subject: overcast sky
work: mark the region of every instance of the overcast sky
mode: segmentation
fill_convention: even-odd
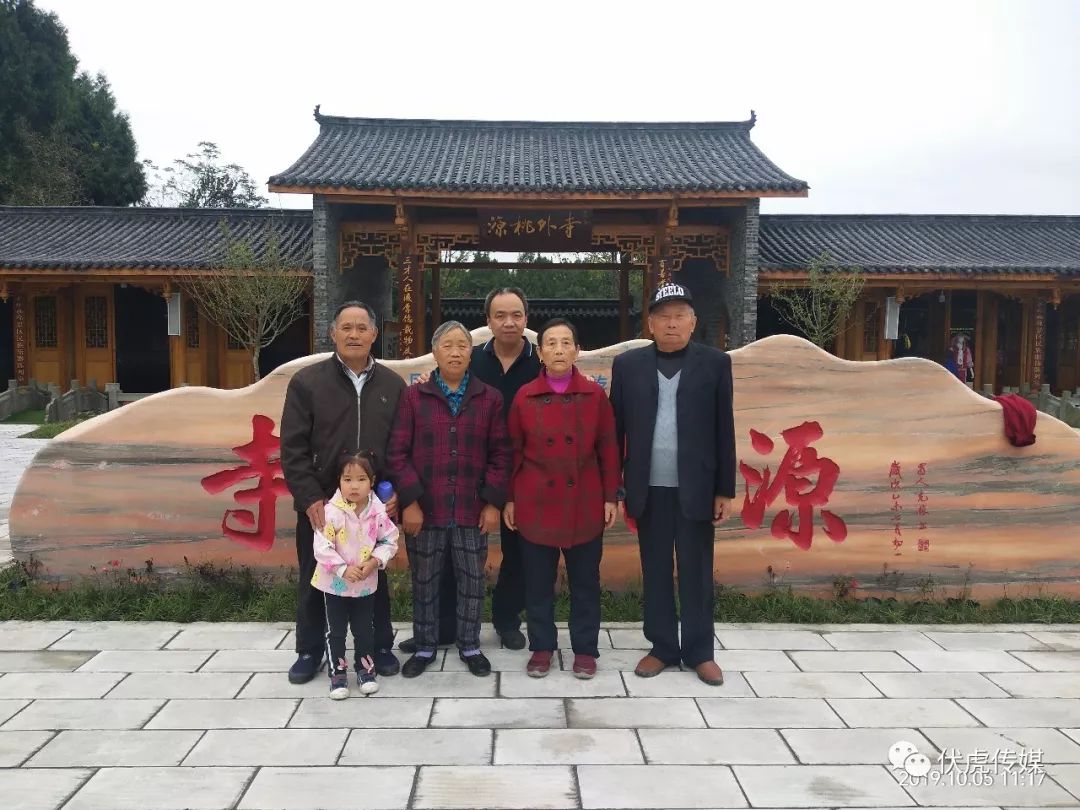
[[[141,155],[162,165],[193,150],[200,139],[217,142],[225,158],[243,165],[260,184],[292,163],[316,135],[313,106],[335,116],[565,120],[744,120],[757,110],[753,139],[784,171],[811,183],[809,198],[764,201],[766,211],[821,213],[1080,213],[1080,2],[1073,0],[850,2],[727,2],[614,2],[539,0],[528,2],[275,1],[189,0],[167,4],[142,0],[39,0],[38,6],[58,13],[83,68],[106,73],[121,108],[129,114]],[[309,207],[307,196],[271,195],[273,206]]]

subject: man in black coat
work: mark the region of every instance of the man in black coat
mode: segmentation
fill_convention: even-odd
[[[329,333],[335,348],[333,356],[299,370],[289,381],[281,424],[281,457],[284,476],[293,498],[297,514],[296,545],[299,573],[295,647],[298,657],[288,672],[291,683],[309,682],[323,665],[325,646],[325,610],[322,593],[310,584],[316,565],[313,546],[314,530],[325,526],[325,504],[337,489],[339,458],[346,451],[371,450],[375,456],[377,478],[383,475],[389,438],[400,395],[406,385],[399,375],[375,361],[370,349],[378,333],[373,309],[359,301],[348,301],[338,308]],[[393,642],[388,585],[385,571],[380,570],[374,600],[374,664],[379,675],[395,675],[401,666],[391,650]],[[396,518],[396,495],[386,505],[390,518]]]
[[[648,320],[655,344],[623,353],[613,363],[611,389],[619,446],[623,449],[624,509],[637,523],[644,587],[644,634],[653,646],[634,671],[640,677],[651,677],[680,662],[696,671],[701,680],[711,685],[723,684],[723,675],[713,656],[713,555],[714,527],[731,514],[735,492],[735,446],[731,360],[725,352],[690,340],[697,322],[689,291],[679,283],[660,286],[650,303]],[[681,631],[675,605],[673,556],[677,557]]]

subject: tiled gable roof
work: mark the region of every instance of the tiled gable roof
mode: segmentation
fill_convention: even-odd
[[[0,207],[0,268],[56,268],[79,269],[106,268],[144,268],[148,269],[205,268],[220,264],[221,222],[225,219],[234,238],[249,240],[258,251],[265,248],[268,233],[276,233],[282,257],[305,270],[312,268],[312,215],[310,210],[125,208],[99,207]]]
[[[710,123],[581,123],[413,120],[351,118],[319,116],[320,132],[306,152],[287,170],[270,178],[272,188],[307,187],[361,190],[546,193],[604,193],[629,196],[636,193],[805,192],[808,184],[783,172],[756,147],[749,137],[754,121]]]
[[[763,215],[760,220],[759,265],[765,269],[804,269],[812,258],[827,250],[838,266],[857,266],[870,273],[918,273],[922,272],[1080,274],[1080,216],[858,215]]]

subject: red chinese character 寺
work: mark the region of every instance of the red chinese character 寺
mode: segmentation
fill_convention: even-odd
[[[235,492],[233,498],[238,504],[258,504],[258,520],[251,509],[226,509],[221,526],[225,537],[266,552],[272,547],[275,534],[276,498],[290,494],[282,475],[280,456],[280,438],[273,435],[274,421],[268,417],[256,414],[252,419],[252,442],[233,448],[233,452],[249,464],[205,476],[201,481],[202,489],[211,494],[217,494],[247,479],[258,478],[256,487]],[[237,529],[228,525],[230,517],[248,530]]]
[[[759,528],[763,523],[766,509],[783,493],[787,504],[797,509],[797,526],[793,527],[793,514],[787,508],[777,513],[771,524],[771,534],[778,539],[790,539],[799,549],[808,550],[811,546],[814,528],[814,508],[826,506],[839,477],[840,467],[831,459],[819,456],[812,444],[824,435],[818,421],[809,421],[780,433],[788,448],[773,478],[769,466],[760,471],[740,461],[740,471],[745,483],[745,493],[741,516],[747,528]],[[846,539],[847,527],[843,519],[827,509],[820,509],[825,535],[837,543]],[[752,447],[759,455],[768,455],[773,451],[774,441],[765,435],[751,428],[750,434]],[[751,486],[758,487],[751,498]],[[816,474],[816,483],[810,479]]]

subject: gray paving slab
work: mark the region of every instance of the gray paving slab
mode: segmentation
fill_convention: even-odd
[[[0,699],[0,726],[13,716],[31,703],[31,700],[21,699]]]
[[[281,642],[288,631],[272,625],[259,623],[239,623],[235,624],[215,623],[196,623],[183,628],[167,645],[167,649],[178,650],[244,650],[259,649],[274,650]]]
[[[1016,650],[1040,650],[1047,649],[1046,645],[1027,633],[1010,631],[959,632],[945,630],[937,632],[927,632],[926,635],[946,650],[962,651],[973,650],[1011,651]]]
[[[710,728],[760,728],[811,727],[816,728],[841,727],[845,724],[825,700],[816,698],[698,698],[697,703]]]
[[[6,652],[0,652],[0,673],[15,672],[22,672],[73,671],[87,662],[95,653],[89,652],[34,650],[32,651]]]
[[[813,765],[848,764],[886,765],[889,761],[889,749],[899,741],[911,742],[920,752],[930,756],[937,753],[933,744],[917,730],[912,728],[850,728],[846,729],[785,729],[780,732],[801,763]]]
[[[408,806],[414,779],[415,767],[338,767],[333,768],[321,767],[269,767],[260,769],[238,806],[242,810],[310,810],[318,806],[362,807],[374,810],[397,810]],[[347,794],[348,798],[330,806],[324,803],[328,793]]]
[[[750,803],[756,807],[826,807],[830,808],[883,805],[910,806],[912,802],[905,791],[884,767],[868,765],[806,765],[782,766],[734,766],[733,770]]]
[[[185,626],[177,623],[147,622],[100,622],[74,628],[53,644],[49,649],[58,650],[121,651],[126,650],[159,650]]]
[[[633,730],[627,729],[500,729],[495,732],[494,765],[531,765],[636,764],[644,764],[641,747]]]
[[[103,696],[119,683],[126,676],[121,673],[37,672],[16,672],[0,676],[0,698],[67,699],[99,698]]]
[[[736,808],[749,806],[730,769],[723,766],[650,765],[645,766],[625,765],[606,766],[584,765],[577,768],[577,773],[583,808],[655,808],[661,800],[664,807],[679,808]]]
[[[920,727],[928,725],[947,726],[977,726],[981,723],[954,700],[930,698],[926,699],[885,698],[881,699],[829,699],[829,704],[850,727]]]
[[[705,721],[695,701],[690,698],[635,698],[631,700],[620,698],[594,698],[590,699],[568,699],[567,704],[567,718],[570,727],[579,728],[704,728]]]
[[[175,766],[180,764],[202,735],[201,731],[93,730],[65,730],[58,734],[26,763],[27,767],[82,767]]]
[[[943,648],[924,634],[916,631],[838,631],[822,633],[824,639],[837,650],[850,651],[862,650],[866,651],[875,650],[889,651],[906,650],[926,650],[937,651]]]
[[[434,701],[430,698],[381,698],[377,696],[369,698],[354,698],[342,701],[333,701],[327,698],[304,698],[289,723],[289,728],[422,728],[428,725]]]
[[[98,770],[64,807],[64,810],[165,810],[218,810],[234,806],[250,780],[255,769],[226,767],[202,768],[169,767],[164,768],[105,768]],[[53,771],[34,771],[48,774]]]
[[[129,675],[107,694],[107,699],[165,698],[170,699],[195,698],[207,699],[212,698],[231,698],[237,695],[250,676],[245,673],[224,673],[174,672],[164,675],[148,672],[138,672]],[[4,688],[1,678],[0,680],[0,689]]]
[[[1032,668],[1039,671],[1051,671],[1080,672],[1080,649],[1067,649],[1056,651],[1017,651],[1014,656]]]
[[[424,766],[420,768],[412,806],[420,810],[427,810],[488,808],[492,810],[504,810],[554,808],[578,808],[578,793],[570,766],[507,766]]]
[[[776,729],[737,729],[733,728],[711,729],[641,729],[637,732],[648,764],[673,765],[792,764],[796,761],[788,745]]]
[[[3,730],[123,729],[140,729],[164,704],[164,700],[120,700],[110,701],[87,699],[36,700],[1,726]]]
[[[592,679],[584,680],[576,678],[570,671],[552,669],[546,677],[540,678],[531,677],[524,672],[500,672],[499,691],[500,696],[508,698],[545,697],[604,697],[625,696],[627,693],[621,673],[612,671],[598,671]]]
[[[1022,698],[1080,698],[1080,676],[1074,673],[1064,672],[1029,672],[1027,673],[987,673],[986,677],[1012,696]]]
[[[106,650],[96,654],[79,668],[80,672],[166,673],[183,672],[195,672],[208,658],[210,653],[206,651],[158,650]]]
[[[365,728],[352,730],[338,761],[338,765],[366,766],[371,765],[389,766],[400,765],[491,765],[495,731],[488,729],[457,728],[381,729]]]
[[[963,784],[951,781],[946,777],[935,783],[931,781],[909,785],[905,788],[919,805],[991,804],[1019,807],[1055,807],[1076,808],[1078,799],[1050,778],[1044,778],[1040,785],[1033,782],[1015,784],[1009,779],[998,777],[989,784],[974,785],[967,779]]]
[[[1074,626],[1071,631],[1035,630],[1029,632],[1031,636],[1051,649],[1067,651],[1069,650],[1080,651],[1080,631]]]
[[[921,671],[954,672],[968,671],[985,672],[1030,671],[1032,669],[1018,658],[1005,651],[981,650],[946,651],[935,652],[931,651],[905,651],[899,653]]]
[[[242,699],[257,698],[276,698],[287,699],[291,698],[326,697],[329,692],[329,680],[324,668],[313,680],[305,684],[292,684],[288,682],[286,673],[257,672],[251,675],[238,697]],[[380,688],[390,679],[380,678]]]
[[[0,731],[0,768],[12,768],[20,766],[53,737],[53,733],[49,731]],[[68,763],[74,765],[78,763]]]
[[[695,672],[673,670],[651,678],[641,678],[630,672],[623,672],[622,676],[628,694],[633,697],[749,697],[755,696],[743,673],[725,670],[723,684],[719,686],[709,685],[700,680]]]
[[[1020,726],[1071,727],[1080,726],[1080,699],[1060,698],[1014,698],[1007,700],[979,699],[959,699],[957,702],[987,726]]]
[[[0,769],[0,796],[5,806],[16,810],[57,810],[92,774],[92,770],[72,768],[60,770],[22,769]]]
[[[1042,761],[1048,763],[1071,763],[1080,762],[1080,745],[1060,730],[1045,727],[989,728],[947,728],[925,727],[920,730],[939,751],[953,749],[966,755],[976,751],[1001,752],[1040,751]]]
[[[243,700],[213,699],[178,699],[169,701],[145,726],[150,729],[220,729],[243,728],[283,728],[293,716],[299,704],[299,699],[259,699]]]
[[[57,641],[70,631],[70,626],[61,625],[43,622],[5,622],[0,625],[0,650],[9,651],[44,650]]]
[[[865,673],[868,680],[888,698],[945,698],[968,697],[1008,697],[1008,693],[992,682],[984,674],[973,672],[957,672],[949,673],[927,672],[916,672],[912,673]]]
[[[493,671],[497,672],[510,671],[524,671],[530,655],[527,650],[516,651],[497,648],[487,648],[483,650],[490,663]],[[456,649],[451,649],[446,652],[442,670],[448,672],[468,672],[466,663],[461,661]],[[402,659],[408,657],[403,654]],[[424,678],[427,673],[419,677]]]
[[[1046,774],[1074,797],[1080,800],[1080,764],[1074,763],[1070,764],[1052,764],[1046,767]]]
[[[565,728],[567,723],[563,700],[548,698],[521,698],[513,700],[497,699],[439,698],[435,702],[430,724],[434,727],[528,728]]]
[[[714,661],[726,671],[745,672],[761,671],[792,672],[799,671],[791,657],[781,650],[715,650],[714,655]]]
[[[788,673],[757,672],[746,673],[745,677],[755,694],[762,697],[827,698],[834,697],[878,697],[882,694],[874,686],[861,672],[826,672]]]
[[[852,673],[875,672],[914,672],[916,667],[893,651],[880,650],[878,651],[792,651],[791,658],[800,669],[807,672],[847,672]]]
[[[206,731],[183,761],[184,766],[333,766],[349,734],[347,729],[314,728],[310,729],[294,728],[276,729],[222,729]]]
[[[247,673],[258,672],[286,673],[297,657],[292,650],[270,649],[257,649],[255,650],[223,650],[214,652],[199,670],[205,672],[243,672]]]
[[[717,630],[716,636],[724,649],[759,650],[832,650],[833,648],[820,633],[806,630],[788,630],[769,629],[765,630]]]

